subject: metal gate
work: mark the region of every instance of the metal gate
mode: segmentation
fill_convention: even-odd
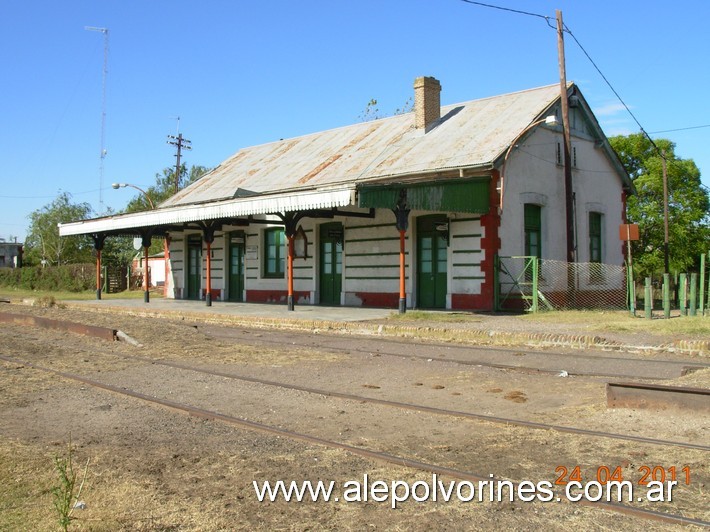
[[[595,309],[624,310],[628,308],[627,273],[625,267],[600,263],[571,263],[547,259],[541,260],[533,256],[498,256],[495,262],[495,310],[534,311],[538,310]]]
[[[539,309],[538,286],[539,260],[534,256],[495,256],[495,290],[494,294],[496,311],[505,310],[521,310],[535,312]]]

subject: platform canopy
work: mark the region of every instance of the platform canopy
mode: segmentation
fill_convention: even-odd
[[[97,233],[118,234],[137,234],[141,228],[155,227],[181,228],[190,223],[217,220],[227,221],[255,215],[262,215],[275,213],[337,208],[354,204],[356,190],[352,187],[332,190],[312,190],[233,199],[225,201],[161,208],[154,210],[128,214],[124,214],[68,223],[59,225],[60,235],[65,236]]]

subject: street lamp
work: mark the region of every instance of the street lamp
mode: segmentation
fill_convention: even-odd
[[[146,241],[144,237],[143,241],[144,247],[144,302],[148,303],[150,299],[149,288],[149,245],[145,245]],[[111,188],[116,189],[128,187],[134,188],[143,194],[149,203],[152,210],[155,210],[155,206],[151,198],[145,190],[135,185],[127,183],[113,183]],[[164,253],[164,260],[167,261],[167,255]],[[167,240],[164,248],[167,249]],[[151,241],[149,236],[147,242]]]
[[[142,193],[150,204],[151,209],[155,210],[155,206],[151,198],[146,191],[135,185],[126,183],[113,183],[112,186],[113,189],[117,189],[121,188],[130,187],[135,189]]]
[[[501,169],[500,179],[498,188],[500,196],[500,201],[499,208],[502,212],[503,206],[504,186],[505,166],[511,152],[520,138],[532,128],[543,123],[549,126],[558,126],[558,118],[554,115],[549,115],[542,119],[536,121],[530,124],[521,132],[518,135],[510,145],[505,155]]]

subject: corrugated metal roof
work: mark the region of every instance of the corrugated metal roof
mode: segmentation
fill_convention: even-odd
[[[198,181],[164,202],[160,208],[226,200],[252,193],[263,194],[357,182],[456,168],[490,165],[501,155],[518,134],[559,98],[559,84],[442,107],[442,116],[437,126],[425,133],[415,129],[413,113],[363,123],[257,146],[242,149]]]

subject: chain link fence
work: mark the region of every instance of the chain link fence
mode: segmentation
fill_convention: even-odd
[[[568,263],[564,261],[548,260],[540,260],[535,257],[497,257],[497,275],[496,310],[529,310],[600,309],[623,310],[628,308],[627,267],[597,263]]]

